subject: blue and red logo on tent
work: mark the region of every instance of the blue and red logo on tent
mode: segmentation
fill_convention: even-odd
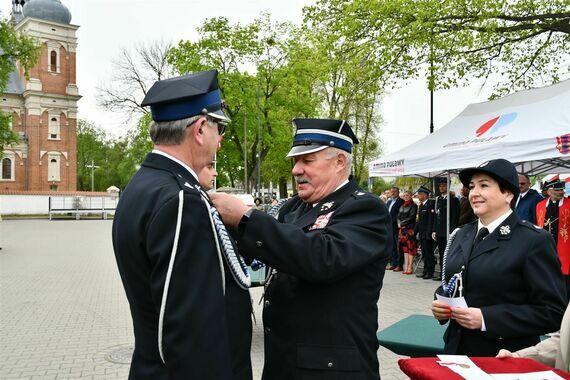
[[[500,129],[506,126],[511,123],[517,118],[518,114],[515,112],[506,114],[495,117],[487,121],[480,126],[476,131],[476,136],[480,137],[488,132],[492,134],[496,133]]]

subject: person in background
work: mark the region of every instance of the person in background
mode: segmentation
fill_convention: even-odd
[[[459,226],[465,225],[477,219],[470,204],[469,199],[469,188],[464,186],[463,186],[461,190],[461,198],[459,199],[460,205],[460,215],[458,225]]]
[[[545,187],[548,191],[549,197],[538,203],[536,207],[536,224],[550,233],[555,242],[561,269],[566,285],[568,299],[570,299],[570,199],[564,196],[564,183],[557,179],[545,183]]]
[[[397,223],[397,219],[400,208],[404,201],[400,196],[400,191],[398,187],[394,186],[390,189],[390,197],[385,205],[388,207],[389,212],[392,222],[392,227],[393,241],[391,259],[390,264],[385,270],[392,270],[398,272],[403,270],[403,257],[400,251],[399,253],[398,240],[398,235],[399,231]]]
[[[530,181],[529,177],[525,174],[519,174],[519,184],[520,194],[517,199],[515,211],[521,220],[525,220],[531,223],[536,224],[536,205],[544,198],[535,190],[530,188]]]
[[[261,198],[257,197],[254,199],[255,207],[255,208],[259,210],[263,210],[263,204]]]
[[[150,133],[154,146],[124,191],[115,213],[112,232],[113,248],[133,320],[135,344],[129,374],[130,379],[216,379],[251,380],[253,376],[250,357],[252,324],[251,316],[252,308],[249,292],[250,279],[245,266],[207,194],[201,186],[197,174],[210,163],[218,148],[228,120],[223,112],[216,71],[212,70],[158,81],[148,91],[141,105],[150,106],[152,118]]]
[[[446,178],[439,178],[439,184],[438,184],[440,195],[435,198],[435,215],[433,227],[432,238],[436,243],[438,248],[439,256],[440,275],[432,279],[435,281],[441,281],[441,273],[444,253],[447,240],[447,208],[448,188]],[[454,196],[449,194],[450,210],[449,233],[453,232],[458,225],[459,219],[459,200]]]
[[[570,304],[566,309],[560,328],[559,332],[554,334],[549,338],[542,341],[534,346],[524,348],[513,353],[505,349],[501,349],[496,357],[501,358],[511,357],[520,358],[529,358],[540,362],[544,364],[570,373]]]
[[[513,164],[505,159],[495,159],[476,167],[463,170],[458,174],[461,182],[470,188],[470,201],[478,220],[464,226],[450,237],[449,249],[445,256],[444,278],[436,293],[446,296],[463,296],[468,307],[450,307],[442,301],[436,300],[432,302],[432,313],[441,324],[450,322],[444,336],[446,354],[477,356],[496,356],[501,348],[515,351],[538,343],[541,335],[558,329],[567,304],[564,285],[552,237],[545,231],[526,221],[521,221],[513,211],[519,191],[517,172]]]
[[[417,243],[414,231],[416,223],[417,213],[418,208],[412,198],[412,192],[408,190],[404,192],[403,197],[404,202],[400,207],[397,219],[397,223],[399,231],[398,239],[399,251],[404,257],[403,275],[411,275],[413,272],[413,257],[417,255]]]
[[[209,191],[214,187],[215,179],[217,176],[217,172],[215,166],[215,161],[212,161],[202,169],[198,174],[198,179],[200,184],[204,190]]]
[[[317,380],[344,379],[379,380],[378,343],[376,336],[378,325],[378,299],[391,249],[391,221],[386,206],[374,195],[362,190],[351,175],[352,147],[358,140],[345,120],[294,119],[295,133],[293,145],[288,155],[294,159],[292,173],[297,183],[298,194],[286,202],[281,208],[276,219],[266,213],[244,207],[227,194],[215,193],[212,197],[226,223],[237,230],[235,235],[241,252],[247,257],[259,259],[278,272],[271,274],[265,293],[263,313],[264,339],[264,364],[262,380],[312,379]]]
[[[433,227],[435,212],[433,200],[429,199],[430,190],[422,186],[417,191],[417,195],[420,202],[418,209],[418,220],[416,226],[416,235],[418,240],[419,240],[422,253],[422,258],[424,262],[424,268],[422,274],[416,276],[425,279],[429,279],[433,278],[435,266],[434,249],[434,242],[431,235]]]

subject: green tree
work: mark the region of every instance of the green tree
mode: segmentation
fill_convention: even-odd
[[[25,75],[27,75],[27,70],[34,66],[40,54],[40,47],[35,39],[15,31],[11,23],[7,20],[0,19],[0,94],[4,91],[8,83],[10,73],[15,69],[15,62],[18,61],[20,66],[24,68]],[[12,115],[8,115],[4,113],[0,112],[0,157],[2,157],[5,147],[14,144],[18,142],[18,136],[11,130],[10,125]]]
[[[81,191],[91,191],[91,177],[93,172],[96,181],[93,182],[97,185],[93,190],[102,190],[107,189],[100,186],[103,171],[100,169],[101,165],[106,159],[108,152],[107,138],[105,132],[90,122],[79,118],[77,128],[77,188]],[[96,169],[89,167],[93,164],[100,167]]]
[[[224,17],[207,20],[199,31],[200,37],[197,42],[183,41],[171,50],[170,61],[181,74],[195,71],[216,68],[219,72],[220,89],[228,106],[227,112],[232,120],[224,137],[223,148],[218,154],[218,171],[227,175],[232,187],[243,181],[245,156],[247,156],[247,168],[248,178],[246,187],[257,184],[258,166],[262,162],[263,180],[281,182],[289,176],[290,164],[285,158],[285,148],[290,145],[292,117],[315,115],[317,100],[310,91],[311,86],[306,83],[310,76],[291,61],[290,56],[300,51],[291,42],[295,32],[295,27],[285,23],[273,23],[268,15],[263,15],[260,19],[248,25],[231,25]],[[246,68],[253,68],[256,74],[250,74]],[[244,135],[244,114],[246,118],[246,132]],[[257,121],[259,116],[259,127],[258,133]]]
[[[306,18],[325,22],[346,38],[358,41],[359,45],[369,48],[373,57],[394,81],[413,77],[423,72],[427,74],[430,88],[448,88],[463,83],[474,77],[487,79],[492,74],[500,78],[495,87],[495,96],[521,89],[558,81],[562,74],[568,74],[567,65],[570,48],[570,3],[566,0],[451,0],[442,2],[434,0],[417,1],[413,0],[319,0],[314,6],[307,8]]]

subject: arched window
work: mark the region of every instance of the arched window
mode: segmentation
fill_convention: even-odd
[[[50,55],[50,71],[53,72],[57,72],[57,53],[55,50],[51,50]]]
[[[48,139],[59,139],[60,132],[60,128],[58,118],[56,117],[50,117],[49,125],[48,130]]]
[[[48,181],[60,181],[60,159],[58,154],[58,156],[52,155],[50,155],[48,163]]]
[[[12,162],[10,158],[4,158],[2,161],[2,179],[12,179]]]

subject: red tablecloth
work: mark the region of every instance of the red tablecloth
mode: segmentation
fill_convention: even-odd
[[[525,373],[552,370],[564,379],[570,379],[570,374],[547,366],[531,359],[515,358],[510,358],[500,359],[489,357],[471,357],[470,359],[479,367],[484,371],[490,374],[507,373]],[[398,363],[402,371],[413,380],[439,380],[443,379],[450,380],[460,380],[463,378],[446,367],[440,365],[436,363],[439,359],[436,357],[420,358],[400,359]]]

